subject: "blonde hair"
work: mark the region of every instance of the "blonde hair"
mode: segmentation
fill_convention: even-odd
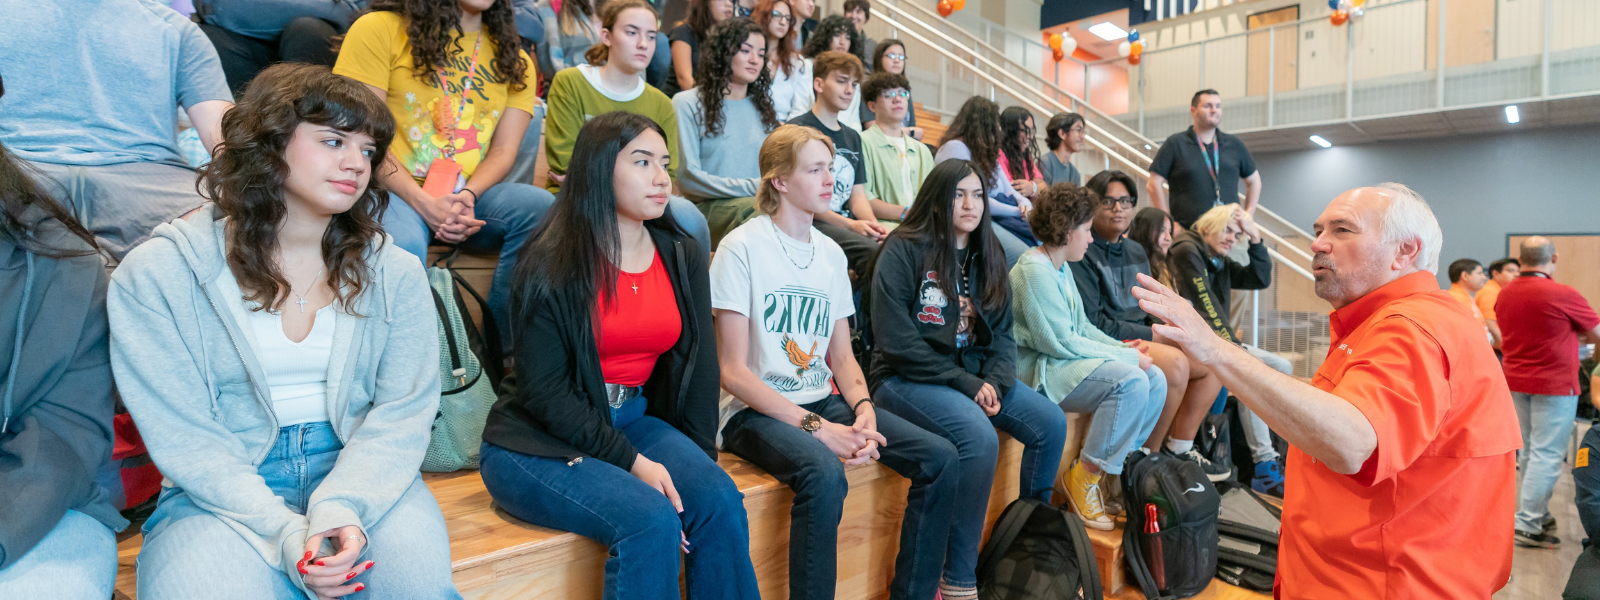
[[[1213,207],[1197,219],[1190,228],[1203,238],[1208,238],[1213,235],[1224,230],[1233,220],[1237,211],[1241,209],[1239,205],[1230,203]]]
[[[787,124],[779,127],[767,136],[759,152],[759,164],[761,172],[761,186],[757,196],[757,207],[760,212],[770,215],[777,212],[781,199],[778,191],[773,184],[774,179],[790,177],[796,170],[800,152],[805,145],[814,140],[823,142],[832,156],[836,151],[832,140],[818,131],[809,127]]]

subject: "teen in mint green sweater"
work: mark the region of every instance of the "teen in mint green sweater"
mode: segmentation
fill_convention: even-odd
[[[1017,376],[1069,412],[1094,414],[1079,460],[1070,467],[1065,484],[1075,511],[1094,529],[1113,530],[1115,521],[1107,514],[1099,484],[1103,473],[1120,474],[1127,454],[1143,445],[1162,414],[1166,393],[1166,377],[1142,350],[1109,338],[1088,321],[1067,263],[1082,259],[1091,238],[1089,227],[1096,197],[1091,191],[1059,183],[1038,196],[1028,222],[1042,245],[1025,252],[1011,271],[1015,339],[1018,353]]]

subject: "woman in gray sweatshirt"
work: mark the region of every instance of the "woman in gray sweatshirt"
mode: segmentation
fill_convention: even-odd
[[[0,145],[0,598],[47,598],[103,600],[111,595],[117,569],[115,532],[128,525],[109,502],[110,493],[95,480],[96,471],[111,459],[113,410],[105,306],[107,276],[92,235],[36,184],[34,179],[4,147]]]
[[[771,96],[772,76],[765,57],[767,42],[760,26],[744,16],[717,24],[706,40],[696,74],[697,87],[677,93],[672,101],[678,122],[678,139],[681,156],[676,156],[680,189],[707,217],[713,251],[723,235],[755,215],[755,198],[761,176],[757,152],[770,132],[779,126]]]
[[[324,598],[370,589],[383,598],[461,598],[452,585],[448,534],[439,507],[418,475],[439,401],[437,319],[419,260],[388,242],[378,220],[388,196],[375,177],[396,126],[383,102],[360,84],[311,65],[280,64],[264,70],[222,122],[223,142],[202,174],[202,187],[214,204],[156,229],[151,240],[132,251],[113,274],[108,295],[112,365],[121,395],[167,483],[148,522],[138,564],[138,595],[143,598]]]

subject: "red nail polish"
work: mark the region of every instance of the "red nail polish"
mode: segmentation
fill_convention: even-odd
[[[313,563],[317,566],[325,566],[324,561],[320,560],[318,560]]]
[[[304,561],[300,561],[297,565],[298,571],[302,574],[306,574],[308,573],[304,565]]]
[[[354,591],[359,592],[364,590],[364,585],[358,583]]]
[[[347,574],[346,578],[347,580],[352,579],[358,574],[354,572],[351,572]]]
[[[370,561],[365,565],[365,570],[370,570],[375,567],[375,561]]]
[[[313,556],[314,553],[311,551],[307,551],[302,561],[303,562],[306,560],[310,560]]]

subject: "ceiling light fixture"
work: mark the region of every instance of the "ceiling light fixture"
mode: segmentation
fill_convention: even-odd
[[[1332,146],[1331,142],[1330,142],[1318,135],[1311,135],[1309,138],[1311,142],[1312,142],[1323,148],[1331,148]]]
[[[1125,39],[1129,33],[1122,28],[1109,22],[1103,22],[1087,28],[1089,32],[1106,41],[1115,41]]]
[[[1520,116],[1518,107],[1515,105],[1507,105],[1504,110],[1506,120],[1508,124],[1516,124],[1520,122]]]

